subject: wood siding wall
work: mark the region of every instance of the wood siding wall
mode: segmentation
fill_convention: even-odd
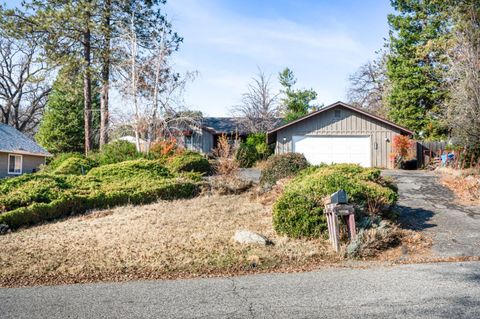
[[[45,157],[40,156],[22,155],[23,157],[22,166],[23,164],[22,171],[24,173],[31,173],[35,170],[39,170],[40,165],[45,164]],[[17,175],[8,174],[8,153],[0,153],[0,178],[10,177],[17,176]]]
[[[209,132],[203,129],[199,129],[201,130],[194,131],[192,135],[192,144],[190,148],[189,146],[189,149],[205,154],[211,153],[213,149],[214,139],[213,135]]]
[[[340,106],[331,109],[282,129],[277,132],[277,136],[275,150],[278,154],[292,151],[292,136],[300,135],[321,136],[370,136],[371,144],[371,158],[373,167],[390,168],[392,164],[389,159],[389,155],[392,151],[391,143],[392,139],[395,134],[400,134],[400,130],[388,124],[352,110]],[[335,118],[335,110],[340,110],[340,118]]]

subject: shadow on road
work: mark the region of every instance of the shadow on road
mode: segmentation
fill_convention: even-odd
[[[436,224],[428,222],[432,219],[433,215],[434,217],[434,212],[420,208],[413,208],[401,205],[397,205],[396,208],[400,214],[398,221],[401,227],[405,229],[416,230],[422,230],[430,228],[437,226]]]

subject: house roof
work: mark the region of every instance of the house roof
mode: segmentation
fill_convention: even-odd
[[[234,133],[238,132],[238,134],[245,134],[249,131],[240,123],[239,118],[231,117],[206,117],[202,119],[202,127],[207,130],[214,134],[225,134]]]
[[[268,136],[280,130],[300,122],[311,117],[313,117],[333,108],[338,107],[343,107],[362,114],[392,126],[409,135],[413,135],[415,133],[408,129],[376,115],[369,112],[365,110],[348,104],[340,101],[334,103],[304,116],[288,123],[279,126],[267,132]]]
[[[245,135],[251,133],[242,123],[242,117],[204,117],[201,122],[203,128],[209,131],[214,134],[228,134],[237,133],[241,135]],[[282,123],[284,119],[277,118],[275,124],[278,125]]]
[[[53,156],[34,141],[26,136],[22,133],[13,127],[5,124],[0,124],[0,152],[14,153],[19,154],[31,155],[40,156]]]

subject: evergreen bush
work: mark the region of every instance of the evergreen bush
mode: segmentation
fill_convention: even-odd
[[[380,171],[376,169],[365,169],[357,165],[341,164],[337,165],[323,166],[310,169],[305,173],[300,174],[286,186],[283,194],[277,199],[273,209],[273,224],[276,232],[292,237],[318,237],[327,231],[326,219],[323,213],[324,208],[323,199],[342,188],[347,192],[350,201],[357,209],[358,213],[371,214],[382,216],[387,216],[389,211],[398,199],[397,193],[394,187],[390,187],[389,183],[385,182],[380,175]]]

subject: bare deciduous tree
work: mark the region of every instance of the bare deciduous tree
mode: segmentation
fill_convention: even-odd
[[[350,86],[347,93],[348,99],[351,104],[368,110],[381,115],[386,115],[386,107],[385,98],[388,84],[385,65],[386,61],[386,56],[383,52],[375,61],[369,61],[360,67],[356,72],[349,76]]]
[[[43,112],[51,86],[47,80],[49,72],[49,68],[40,60],[38,55],[39,49],[36,44],[26,40],[19,40],[6,36],[0,35],[0,122],[6,124],[13,126],[17,129],[29,135],[33,135]]]
[[[456,44],[450,52],[449,56],[450,60],[451,98],[447,101],[447,116],[452,134],[456,142],[471,148],[478,150],[480,143],[480,10],[477,3],[472,2],[472,4],[463,6],[463,10],[457,13],[461,15],[463,21],[460,21],[455,34]]]
[[[239,121],[248,131],[255,132],[265,132],[274,128],[278,120],[280,112],[278,101],[279,93],[273,93],[271,87],[270,76],[266,76],[264,72],[259,68],[257,75],[252,78],[252,83],[248,85],[248,92],[244,93],[242,97],[241,104],[233,107],[232,109],[232,113],[239,117]]]
[[[135,32],[135,16],[132,12],[131,24],[125,34],[125,51],[128,58],[124,62],[122,75],[123,79],[120,83],[120,89],[124,96],[130,99],[133,105],[132,127],[135,134],[138,150],[140,146],[140,138],[144,138],[149,146],[154,141],[160,138],[169,138],[178,136],[184,129],[197,125],[198,119],[193,113],[187,112],[183,98],[186,85],[196,77],[197,72],[188,72],[183,76],[175,72],[168,59],[178,47],[179,39],[177,35],[171,31],[171,24],[166,20],[162,20],[157,29],[158,33],[153,35],[148,47],[141,46],[137,39]]]

